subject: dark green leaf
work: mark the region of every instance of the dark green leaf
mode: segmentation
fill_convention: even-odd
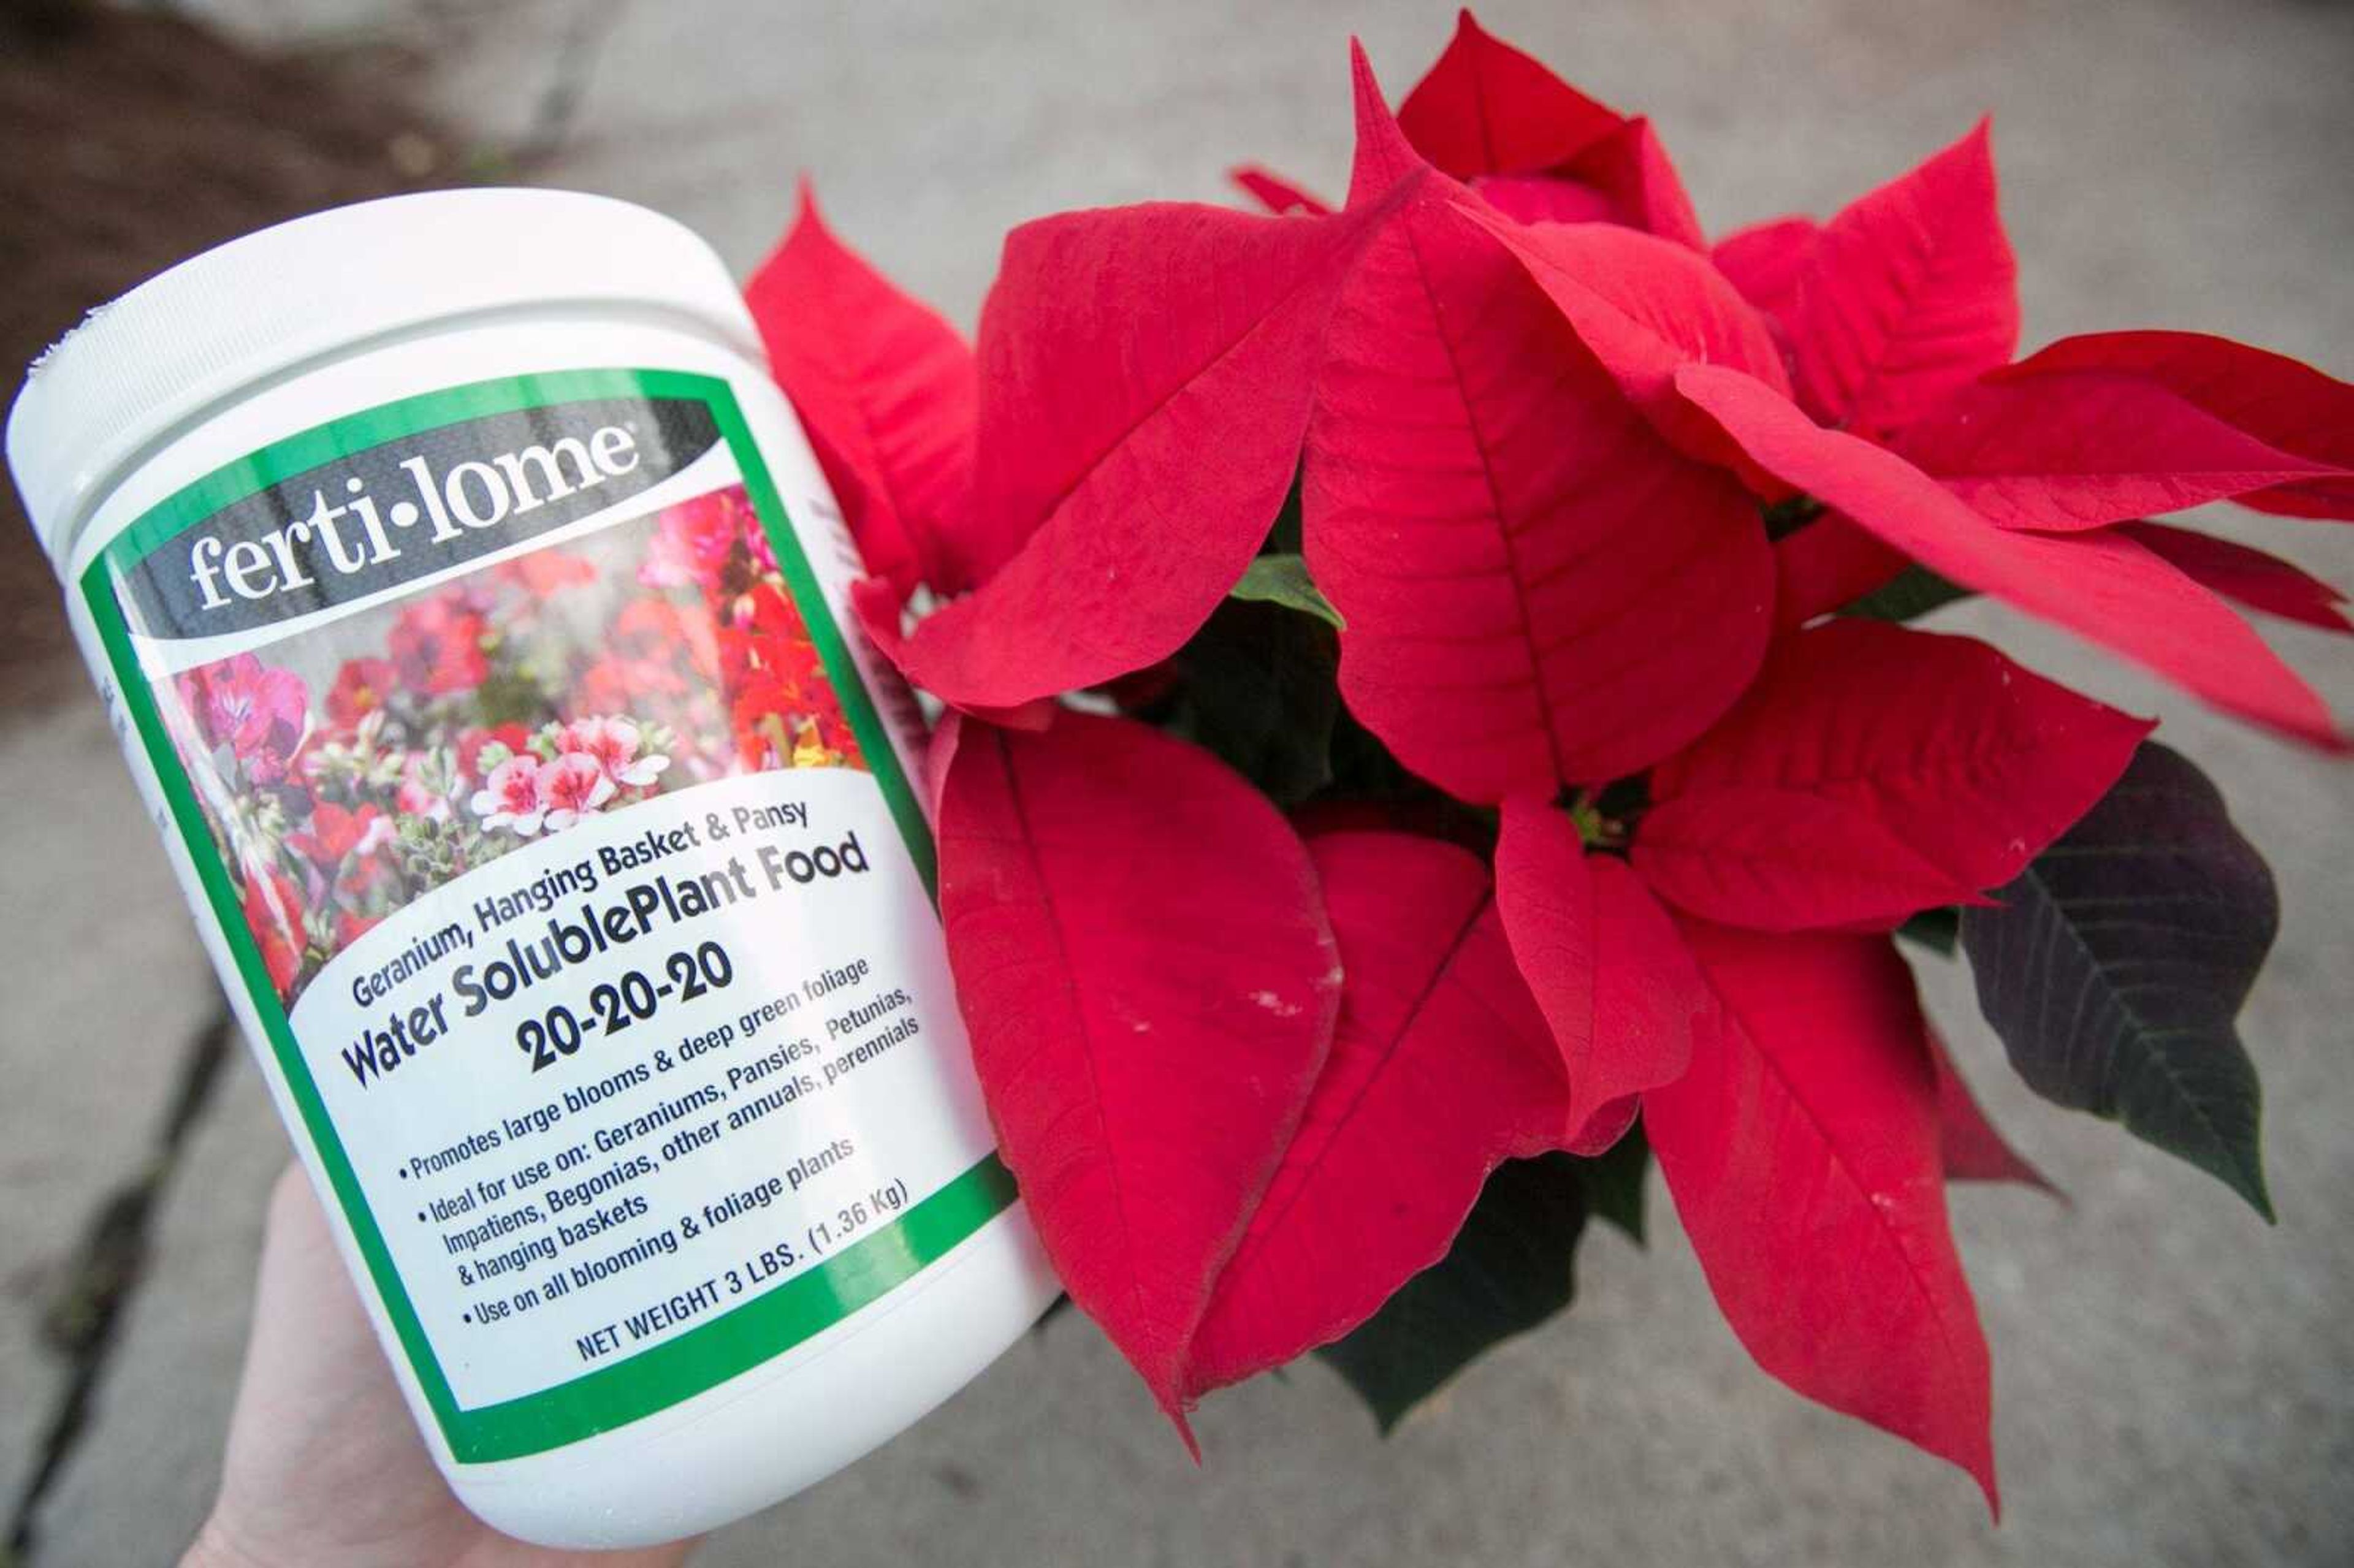
[[[1924,567],[1914,564],[1879,589],[1851,601],[1838,612],[1843,615],[1902,622],[1914,620],[1946,604],[1972,596],[1973,591],[1956,584]]]
[[[1586,1214],[1579,1160],[1551,1154],[1499,1167],[1489,1181],[1446,1257],[1403,1286],[1374,1316],[1344,1339],[1318,1351],[1369,1406],[1385,1434],[1410,1411],[1494,1344],[1540,1325],[1573,1298],[1575,1250]]]
[[[1651,1158],[1639,1119],[1604,1155],[1575,1160],[1585,1189],[1587,1206],[1592,1216],[1615,1225],[1638,1245],[1646,1245],[1646,1184]]]
[[[1794,495],[1763,508],[1762,516],[1769,541],[1777,542],[1808,525],[1824,514],[1826,509],[1819,501],[1807,495]]]
[[[1304,528],[1303,495],[1299,479],[1296,477],[1261,548],[1263,554],[1299,554],[1303,550]]]
[[[2260,1092],[2255,1070],[2236,1033],[2235,1017],[2275,936],[2279,912],[2272,877],[2260,854],[2233,829],[2217,789],[2190,762],[2164,747],[2145,741],[2124,777],[2092,811],[1999,894],[2003,907],[1966,909],[1961,927],[1983,1012],[2029,1086],[2056,1103],[2121,1120],[2130,1132],[2211,1172],[2271,1219],[2259,1146]]]
[[[1959,938],[1959,908],[1953,906],[1943,906],[1920,911],[1897,928],[1896,935],[1942,957],[1950,959],[1956,954]]]
[[[1297,554],[1271,554],[1255,557],[1229,595],[1235,599],[1275,604],[1320,618],[1337,630],[1345,628],[1343,619],[1310,577],[1303,556]]]
[[[1228,601],[1176,656],[1180,687],[1169,727],[1219,756],[1281,806],[1290,807],[1323,788],[1331,779],[1331,739],[1339,708],[1334,638],[1330,627],[1272,604]]]

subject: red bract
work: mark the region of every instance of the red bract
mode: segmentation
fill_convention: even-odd
[[[2161,330],[2087,334],[2062,339],[1995,376],[1998,380],[2017,383],[2086,368],[2141,375],[2268,446],[2332,466],[2339,477],[2299,482],[2240,498],[2244,505],[2290,515],[2354,521],[2354,387],[2284,355],[2205,334]]]
[[[1902,429],[1944,397],[2010,359],[2019,334],[2016,263],[1998,215],[1988,124],[1983,121],[1967,136],[1913,171],[1858,200],[1822,227],[1794,281],[1787,323],[1797,351],[1798,397],[1808,411],[1827,422],[1876,437]]]
[[[2122,524],[2117,532],[2166,560],[2206,588],[2240,604],[2327,630],[2354,633],[2354,626],[2337,607],[2347,601],[2347,594],[2285,561],[2252,547],[2184,529],[2149,522]]]
[[[1398,124],[1420,154],[1446,174],[1466,180],[1483,175],[1528,174],[1561,164],[1619,128],[1623,117],[1575,89],[1530,55],[1484,31],[1468,7],[1459,13],[1457,33],[1422,80],[1408,93],[1398,112]]]
[[[1891,546],[1956,582],[1988,591],[2147,664],[2219,706],[2334,749],[2339,744],[2329,715],[2318,697],[2222,601],[2133,540],[2110,529],[2058,536],[1996,527],[1898,456],[1845,433],[1823,429],[1759,381],[1712,366],[1690,366],[1677,375],[1679,391],[1710,414],[1760,466],[1840,511]]]
[[[1601,225],[1525,226],[1471,207],[1466,214],[1487,228],[1515,256],[1603,366],[1668,437],[1701,457],[1738,456],[1681,404],[1672,388],[1676,371],[1690,365],[1729,366],[1779,389],[1787,387],[1780,352],[1765,320],[1705,260],[1646,236]]]
[[[1832,622],[1787,639],[1741,704],[1704,736],[1653,772],[1653,803],[1636,847],[1638,869],[1661,829],[1701,802],[1721,805],[1725,819],[1772,819],[1774,804],[1797,793],[1841,809],[1855,844],[1894,844],[1911,861],[1933,867],[1965,895],[2006,884],[2110,789],[2152,726],[2038,677],[1979,641],[1852,620]],[[1913,913],[1920,905],[1822,912],[1797,866],[1797,885],[1783,889],[1788,924],[1840,923]],[[1762,923],[1704,908],[1695,911],[1739,924]],[[1688,825],[1675,834],[1689,854],[1695,834]],[[1835,845],[1787,844],[1792,855]]]
[[[1826,514],[1774,542],[1773,550],[1776,573],[1775,619],[1778,630],[1790,630],[1827,615],[1884,586],[1908,567],[1909,556],[1840,515]]]
[[[965,722],[948,762],[939,804],[940,903],[959,996],[1005,1161],[1017,1178],[1048,1254],[1075,1301],[1103,1327],[1183,1430],[1188,1346],[1326,1059],[1340,993],[1339,960],[1305,848],[1266,800],[1208,755],[1134,722],[1065,713],[1044,733],[1023,734]]]
[[[1684,1078],[1644,1096],[1644,1125],[1683,1224],[1728,1322],[1762,1367],[1807,1396],[1883,1427],[1965,1468],[1994,1502],[1988,1352],[1953,1243],[1942,1192],[1938,1091],[1910,974],[1886,938],[1823,934],[1774,938],[1695,923],[1686,932],[1723,1010],[1724,1026],[1704,1035]]]
[[[962,591],[979,577],[958,546],[970,509],[977,382],[971,350],[938,313],[905,294],[836,238],[825,224],[804,181],[799,215],[785,242],[751,279],[746,295],[779,381],[795,406],[870,572],[889,581],[904,599],[920,582],[946,594]]]
[[[1578,828],[1568,813],[1524,799],[1505,805],[1496,855],[1497,900],[1514,956],[1543,1014],[1567,1074],[1571,1114],[1560,1132],[1573,1143],[1606,1142],[1624,1130],[1629,1097],[1678,1078],[1689,1065],[1695,1029],[1713,1007],[1713,1001],[1670,918],[1619,858],[1587,854]]]
[[[1708,792],[1662,802],[1645,815],[1632,857],[1639,875],[1662,897],[1688,913],[1755,929],[1787,932],[1813,927],[1892,927],[1923,908],[1975,900],[1975,890],[1914,850],[1862,806],[1804,791],[1756,786],[1742,790]]]
[[[1650,237],[1603,225],[1519,224],[1476,204],[1464,208],[1466,216],[1489,229],[1513,254],[1593,355],[1661,435],[1694,460],[1723,466],[1768,499],[1780,499],[1787,490],[1676,394],[1673,382],[1677,370],[1694,364],[1739,367],[1777,389],[1787,387],[1781,351],[1766,321],[1702,257]]]
[[[1685,460],[1655,437],[1493,238],[1461,216],[1462,189],[1434,175],[1411,191],[1357,267],[1332,322],[1302,476],[1306,551],[1313,577],[1342,615],[1341,686],[1353,712],[1410,767],[1462,799],[1486,801],[1633,771],[1696,735],[1740,693],[1764,649],[1771,567],[1751,502],[1728,477]],[[1357,58],[1360,147],[1352,200],[1362,204],[1424,170],[1397,133],[1360,54]]]
[[[1310,192],[1278,175],[1256,165],[1243,165],[1229,172],[1234,183],[1274,215],[1280,216],[1295,212],[1311,216],[1326,216],[1332,211],[1331,205]]]
[[[1721,238],[1711,250],[1711,260],[1745,299],[1776,320],[1786,314],[1794,299],[1819,229],[1812,219],[1797,216],[1767,220],[1735,231]]]
[[[2016,379],[1996,378],[1963,388],[1903,432],[1896,450],[1991,521],[2004,526],[2052,530],[2090,528],[2332,475],[2337,470],[2272,449],[2156,382],[2115,370],[2086,369]]]
[[[1942,1167],[1948,1181],[2000,1181],[2033,1186],[2059,1197],[2059,1190],[2039,1171],[2013,1150],[1987,1118],[1951,1061],[1950,1052],[1933,1030],[1925,1028],[1924,1036],[1935,1075]]]
[[[975,561],[1005,563],[975,591],[920,622],[899,652],[907,676],[958,706],[1009,707],[1121,675],[1173,653],[1203,623],[1258,548],[1292,482],[1309,412],[1313,365],[1347,270],[1391,209],[1376,206],[1332,217],[1256,218],[1207,207],[1161,205],[1052,217],[1014,231],[984,319]]]
[[[2328,747],[2338,739],[2323,704],[2177,557],[2312,619],[2331,602],[2185,536],[2165,550],[2123,526],[2140,515],[2233,495],[2263,509],[2354,516],[2352,388],[2287,358],[2198,334],[2129,332],[2064,340],[2018,366],[2005,366],[2017,334],[2016,269],[1996,210],[1993,167],[1983,123],[1971,135],[1812,232],[1804,219],[1784,219],[1727,238],[1718,255],[1754,302],[1778,313],[1790,343],[1799,401],[1841,431],[1819,430],[1757,387],[1744,390],[1690,353],[1679,367],[1684,392],[1740,443],[1744,475],[1769,499],[1837,469],[1812,494],[1836,511],[1781,543],[1779,624],[1795,625],[1880,585],[1913,558],[1964,586],[1998,594],[2144,662],[2218,705]],[[1893,445],[1909,461],[1884,462],[1859,437]],[[1931,496],[1925,469],[1964,504]],[[2009,544],[1990,537],[1989,520],[2017,534]]]
[[[1621,115],[1577,90],[1526,53],[1486,32],[1467,8],[1447,49],[1400,106],[1397,123],[1413,147],[1440,171],[1469,183],[1497,207],[1522,221],[1606,221],[1627,225],[1697,249],[1703,242],[1691,202],[1648,121]]]
[[[1504,1159],[1537,1154],[1560,1141],[1568,1105],[1560,1062],[1506,945],[1487,870],[1474,855],[1448,844],[1392,833],[1333,833],[1316,838],[1310,847],[1347,981],[1331,1049],[1297,1129],[1224,1275],[1191,1352],[1191,1383],[1200,1391],[1232,1383],[1338,1338],[1364,1320],[1403,1283],[1444,1255],[1490,1171]]]
[[[1466,16],[1446,54],[1392,119],[1359,53],[1355,177],[1343,211],[1258,168],[1235,175],[1278,219],[1172,205],[1059,216],[1013,234],[980,330],[977,406],[954,335],[805,219],[756,286],[779,363],[877,573],[853,598],[880,647],[957,711],[928,758],[949,954],[1001,1145],[1075,1301],[1106,1328],[1180,1427],[1193,1397],[1358,1330],[1415,1271],[1439,1261],[1498,1160],[1553,1147],[1599,1153],[1640,1113],[1711,1283],[1741,1339],[1776,1376],[1964,1466],[1993,1497],[1986,1351],[1946,1226],[1941,1176],[2041,1181],[1992,1131],[1929,1033],[1887,928],[1934,906],[1967,905],[1966,931],[2020,908],[2032,862],[2116,787],[2151,726],[2036,677],[1984,644],[1834,614],[1885,585],[1996,593],[2261,724],[2336,746],[2324,705],[2219,596],[2342,632],[2342,595],[2264,553],[2144,519],[2209,501],[2354,518],[2354,389],[2283,357],[2189,334],[2073,338],[2012,366],[2020,309],[1985,125],[1829,220],[1776,218],[1705,248],[1651,127],[1582,94]],[[746,593],[733,535],[704,575],[734,695],[797,716],[807,636],[784,662],[747,651],[782,598]],[[1310,850],[1236,772],[1137,720],[1080,716],[1062,698],[1087,686],[1233,758],[1319,834]],[[918,582],[948,601],[904,632]],[[1297,478],[1299,544],[1278,512]]]

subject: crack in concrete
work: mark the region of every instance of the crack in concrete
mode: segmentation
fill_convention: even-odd
[[[184,1043],[175,1089],[143,1164],[108,1192],[94,1207],[72,1261],[42,1313],[41,1330],[48,1348],[68,1363],[69,1377],[53,1405],[34,1467],[11,1510],[0,1564],[31,1563],[36,1546],[36,1516],[43,1499],[88,1433],[94,1399],[121,1339],[120,1330],[143,1283],[154,1219],[193,1130],[208,1110],[238,1031],[226,1001],[216,999],[212,1012]]]

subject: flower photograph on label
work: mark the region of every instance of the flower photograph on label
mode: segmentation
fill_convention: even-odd
[[[281,1001],[291,1003],[328,959],[413,898],[523,845],[669,790],[730,776],[791,768],[865,768],[865,762],[746,490],[731,484],[641,517],[463,574],[313,630],[202,663],[155,683],[155,694],[237,890],[239,908]]]

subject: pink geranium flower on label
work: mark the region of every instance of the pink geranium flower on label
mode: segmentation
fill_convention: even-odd
[[[269,667],[249,652],[181,676],[180,690],[205,744],[212,748],[228,747],[255,783],[280,782],[308,730],[308,688],[293,672]]]
[[[578,751],[563,755],[539,769],[535,779],[539,803],[545,810],[545,827],[550,832],[562,831],[599,810],[618,792],[618,787],[595,757]]]
[[[546,810],[542,803],[538,776],[546,765],[529,752],[514,755],[492,770],[483,789],[475,793],[470,804],[486,830],[507,828],[523,837],[535,836],[542,828]]]
[[[423,758],[412,755],[404,765],[401,778],[394,790],[394,803],[400,816],[436,822],[446,822],[451,815],[451,800],[427,779]]]
[[[704,587],[716,583],[744,531],[731,495],[716,492],[675,505],[663,512],[639,573],[641,582],[658,587]]]
[[[669,766],[672,758],[663,754],[639,755],[643,738],[640,726],[623,716],[601,716],[577,719],[562,727],[555,743],[560,755],[581,754],[591,758],[617,787],[638,788],[651,785]]]

